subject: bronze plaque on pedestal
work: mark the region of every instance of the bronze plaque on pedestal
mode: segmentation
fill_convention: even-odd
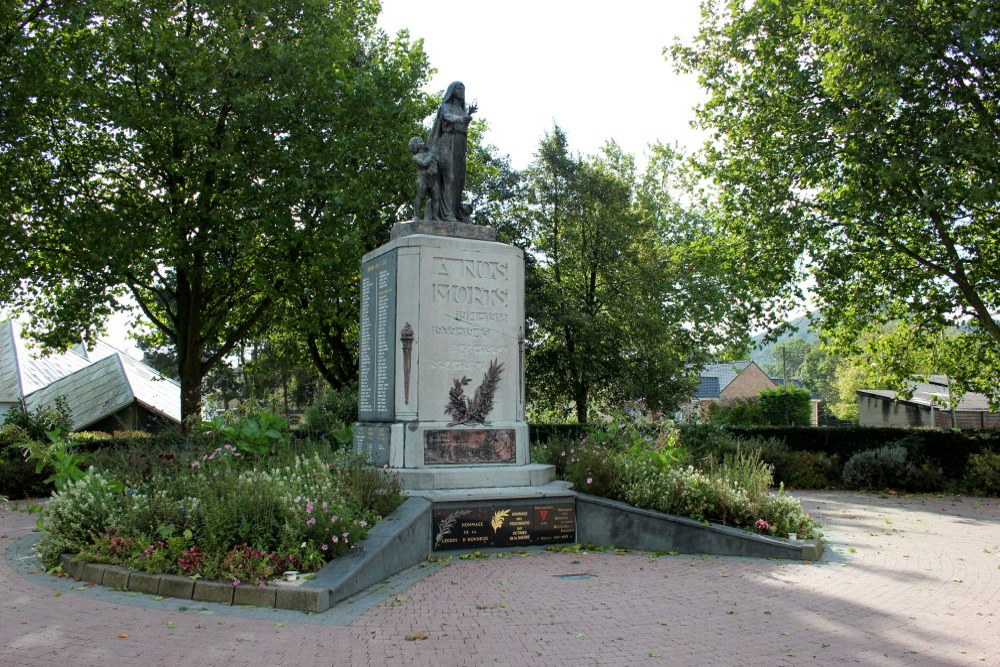
[[[428,430],[424,432],[424,465],[448,464],[516,463],[515,429],[459,429],[457,430]]]

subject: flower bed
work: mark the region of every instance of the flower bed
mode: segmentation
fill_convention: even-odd
[[[45,511],[45,533],[37,547],[47,568],[58,564],[61,553],[73,553],[86,560],[114,564],[149,573],[229,580],[234,584],[263,582],[280,576],[285,570],[315,571],[363,539],[370,527],[402,502],[397,481],[367,466],[366,462],[349,453],[248,456],[231,445],[222,445],[178,465],[139,475],[120,469],[94,470],[54,494]]]
[[[661,415],[649,415],[638,402],[601,427],[590,430],[577,440],[555,439],[534,453],[537,461],[554,463],[561,477],[571,482],[578,491],[624,502],[634,506],[781,537],[793,532],[803,539],[820,537],[819,526],[795,498],[785,493],[781,486],[772,491],[773,468],[760,459],[760,443],[731,437],[711,444],[711,451],[683,442],[679,428]]]

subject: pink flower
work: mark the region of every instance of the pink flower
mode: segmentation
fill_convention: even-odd
[[[337,535],[333,535],[331,539],[331,543],[336,544],[339,542],[339,538]]]
[[[336,515],[331,515],[331,523],[336,523],[339,519],[340,518]]]
[[[298,496],[294,498],[294,503],[297,504],[301,501],[301,496]]]
[[[587,485],[592,484],[593,481],[592,477],[588,477],[586,480]]]
[[[305,510],[307,514],[311,514],[313,510],[314,506],[312,502],[311,501],[307,501],[305,508]]]
[[[194,468],[200,467],[200,465],[201,465],[199,461],[195,461],[191,463],[191,467]]]
[[[306,524],[310,526],[315,524],[316,523],[316,519],[314,518],[309,518],[306,523]]]
[[[323,551],[327,551],[328,549],[328,545],[324,543],[325,544],[320,545],[320,549]]]
[[[234,579],[232,583],[233,586],[236,587],[240,585],[241,583],[238,579]]]
[[[358,523],[359,526],[365,527],[369,524],[368,523],[366,520],[360,520]]]

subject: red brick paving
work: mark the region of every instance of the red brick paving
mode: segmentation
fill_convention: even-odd
[[[123,592],[117,604],[69,593],[56,597],[54,589],[20,576],[4,558],[0,560],[0,665],[357,665],[783,665],[806,664],[923,665],[1000,665],[1000,499],[887,497],[835,492],[797,494],[823,524],[829,541],[825,561],[813,564],[713,557],[599,553],[548,553],[470,561],[458,560],[344,626],[291,621],[283,624],[241,617],[240,608],[212,616],[133,607]],[[0,551],[32,530],[35,516],[0,509]],[[566,581],[557,575],[587,573],[593,577]],[[428,639],[407,641],[405,635],[426,631]]]

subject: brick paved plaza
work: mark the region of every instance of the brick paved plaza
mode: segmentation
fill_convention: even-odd
[[[796,493],[823,524],[828,543],[823,562],[809,563],[682,555],[541,552],[480,560],[458,560],[408,572],[388,586],[324,614],[309,616],[294,612],[230,607],[112,591],[39,573],[22,537],[30,535],[37,516],[9,508],[0,510],[0,601],[0,665],[388,665],[793,665],[797,664],[950,665],[1000,665],[1000,499],[876,496],[838,492]]]

